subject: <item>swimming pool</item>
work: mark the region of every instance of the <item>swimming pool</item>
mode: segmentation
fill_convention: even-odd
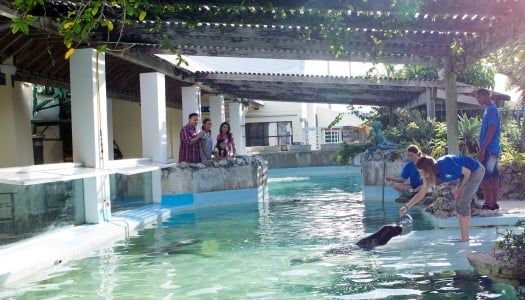
[[[362,201],[360,176],[339,172],[308,172],[298,169],[290,173],[270,174],[269,185],[270,202],[202,209],[180,213],[160,224],[148,227],[126,241],[97,252],[86,258],[59,266],[43,280],[0,291],[0,298],[33,299],[262,299],[442,299],[516,299],[525,296],[519,287],[494,282],[473,272],[465,257],[470,251],[485,251],[490,249],[496,236],[495,228],[472,228],[473,241],[464,244],[450,241],[458,235],[457,229],[437,230],[415,210],[411,212],[415,222],[412,230],[371,251],[358,250],[342,255],[322,255],[329,249],[352,244],[360,238],[375,231],[385,224],[398,222],[399,204],[377,200]],[[292,264],[293,259],[320,258],[310,263]]]

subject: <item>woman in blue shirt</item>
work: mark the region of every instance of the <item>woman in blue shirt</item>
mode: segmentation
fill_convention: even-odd
[[[419,149],[417,145],[409,145],[406,151],[409,161],[404,165],[403,169],[399,178],[387,176],[384,178],[388,182],[394,182],[393,188],[400,192],[400,195],[403,196],[405,191],[414,190],[417,192],[421,188],[422,182],[420,175],[416,168],[415,163],[422,154],[421,150]],[[405,183],[406,179],[410,179],[410,183]],[[413,193],[409,193],[410,196],[413,196]]]
[[[409,208],[413,206],[423,199],[429,187],[439,182],[446,182],[459,180],[456,189],[452,192],[456,200],[455,205],[456,212],[460,227],[461,235],[461,241],[468,241],[471,215],[471,202],[475,195],[483,178],[485,171],[484,167],[476,160],[464,155],[447,155],[440,157],[436,162],[431,156],[422,156],[416,162],[416,167],[420,173],[423,180],[423,186],[417,194],[404,206],[400,210],[400,214],[405,214]]]

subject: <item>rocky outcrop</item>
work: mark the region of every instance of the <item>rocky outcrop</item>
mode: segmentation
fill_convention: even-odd
[[[523,284],[525,283],[525,265],[522,263],[517,263],[507,258],[505,252],[501,249],[495,248],[487,253],[473,252],[468,254],[467,258],[472,267],[476,269],[477,272],[483,275],[486,275],[492,278],[507,282],[514,285]]]
[[[209,161],[202,163],[193,164],[182,162],[162,169],[162,194],[168,194],[202,193],[218,191],[256,188],[267,185],[267,162],[263,159],[257,156],[240,156],[219,161]]]
[[[500,165],[499,172],[500,170],[500,194],[502,199],[522,199],[525,194],[525,181],[522,179],[525,175],[525,164],[523,163],[512,162],[507,164]]]
[[[456,184],[455,182],[447,182],[435,186],[431,197],[426,197],[432,199],[427,199],[426,203],[423,203],[426,211],[432,214],[437,217],[443,218],[452,217],[456,217],[455,207],[455,200],[452,191],[455,188]],[[471,207],[471,216],[492,216],[501,215],[501,210],[483,210],[477,198],[473,203]]]

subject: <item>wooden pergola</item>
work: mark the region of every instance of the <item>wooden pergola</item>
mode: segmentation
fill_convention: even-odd
[[[263,1],[222,0],[210,1],[179,0],[152,2],[157,6],[168,4],[180,8],[156,15],[150,10],[145,20],[111,32],[96,32],[91,39],[91,44],[108,43],[120,50],[107,52],[106,66],[108,95],[139,102],[139,73],[156,71],[167,75],[167,104],[173,107],[181,107],[180,86],[199,85],[205,93],[220,93],[230,97],[280,101],[319,102],[395,106],[411,101],[426,88],[443,88],[446,92],[447,120],[450,129],[448,139],[451,152],[458,148],[456,133],[457,88],[455,77],[455,71],[524,36],[525,28],[525,1],[513,0],[415,0],[397,1],[397,6],[390,0],[349,0],[327,1],[287,0]],[[154,54],[172,53],[160,46],[167,41],[179,54],[227,57],[261,58],[307,60],[337,60],[382,63],[439,65],[444,66],[444,79],[437,81],[379,79],[375,78],[345,78],[326,76],[299,76],[276,74],[237,74],[213,72],[191,72],[168,63]],[[10,34],[10,20],[18,14],[10,7],[10,1],[0,0],[0,56],[2,65],[10,58],[16,67],[16,78],[20,80],[66,88],[69,84],[69,62],[64,59],[65,48],[61,37],[57,35],[59,25],[54,23],[53,17],[64,13],[78,1],[46,1],[46,10],[41,12],[29,35]]]

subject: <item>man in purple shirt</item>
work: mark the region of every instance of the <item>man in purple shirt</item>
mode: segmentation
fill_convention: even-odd
[[[196,127],[199,122],[199,117],[197,113],[190,113],[188,119],[188,124],[181,128],[180,135],[179,164],[180,162],[197,163],[201,163],[200,154],[200,145],[199,141],[205,133],[205,131],[196,132]]]

